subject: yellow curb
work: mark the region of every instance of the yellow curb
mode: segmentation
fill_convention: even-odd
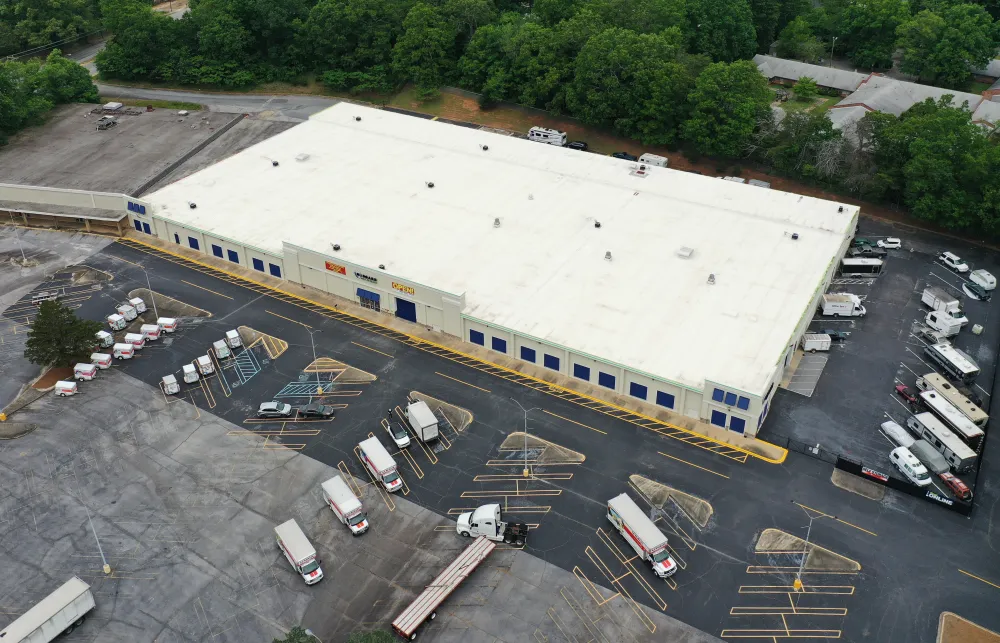
[[[190,263],[224,274],[228,276],[337,313],[365,323],[373,325],[393,333],[398,333],[407,337],[418,344],[425,344],[504,371],[531,380],[548,387],[590,400],[602,405],[699,438],[772,464],[782,464],[787,457],[789,450],[761,440],[757,441],[781,451],[780,458],[770,458],[741,447],[680,427],[572,389],[558,385],[460,351],[404,332],[352,314],[344,310],[327,305],[223,269],[131,237],[127,237],[116,242],[124,241],[147,247]]]

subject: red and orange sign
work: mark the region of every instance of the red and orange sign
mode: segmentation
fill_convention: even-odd
[[[341,274],[346,276],[346,267],[329,261],[325,261],[325,266],[327,270]]]

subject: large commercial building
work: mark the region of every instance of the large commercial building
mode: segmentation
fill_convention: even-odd
[[[611,158],[349,104],[338,104],[285,132],[129,204],[134,229],[258,271],[322,290],[612,392],[752,436],[766,417],[769,401],[853,234],[858,211],[856,207]]]

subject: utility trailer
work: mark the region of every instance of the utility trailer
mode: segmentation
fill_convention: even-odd
[[[434,619],[438,608],[443,603],[495,548],[496,544],[481,535],[474,541],[432,581],[392,623],[393,630],[402,637],[408,640],[416,640],[417,630],[425,621]]]

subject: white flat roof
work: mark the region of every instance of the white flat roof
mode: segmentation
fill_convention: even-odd
[[[631,162],[341,102],[282,133],[147,196],[156,215],[280,255],[283,241],[329,255],[332,242],[342,246],[336,256],[371,268],[385,263],[386,273],[455,294],[467,294],[465,315],[700,390],[706,377],[752,393],[761,393],[851,226],[858,207],[801,196],[653,166],[645,178],[631,175]],[[683,246],[694,250],[686,260],[675,253]]]

